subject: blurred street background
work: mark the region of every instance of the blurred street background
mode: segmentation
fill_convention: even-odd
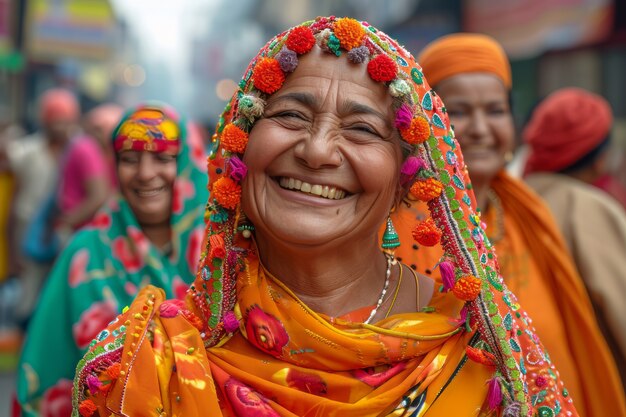
[[[550,92],[565,86],[579,86],[603,95],[611,104],[616,117],[614,141],[618,149],[626,146],[626,0],[321,0],[178,0],[174,1],[144,0],[0,0],[0,135],[15,129],[24,134],[37,129],[37,98],[49,87],[61,86],[71,89],[79,96],[83,113],[105,101],[118,103],[126,107],[148,99],[158,99],[172,104],[183,114],[211,131],[227,99],[231,96],[248,61],[269,37],[293,25],[320,15],[350,16],[367,21],[398,39],[415,55],[430,41],[447,33],[465,31],[489,34],[501,42],[513,63],[513,111],[520,127],[535,103]],[[14,388],[15,345],[0,343],[0,417],[8,416],[10,399]],[[0,312],[7,310],[9,301],[0,296]],[[0,333],[5,317],[0,313]],[[0,281],[7,279],[0,270]]]

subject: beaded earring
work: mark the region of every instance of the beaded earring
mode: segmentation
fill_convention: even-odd
[[[394,258],[395,248],[400,247],[400,242],[399,237],[397,233],[390,217],[387,218],[385,231],[383,235],[381,247],[384,252]]]

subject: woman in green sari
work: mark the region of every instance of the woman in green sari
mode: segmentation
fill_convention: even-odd
[[[69,416],[71,412],[71,383],[76,365],[94,337],[132,301],[139,290],[149,284],[163,288],[169,297],[183,297],[194,276],[202,242],[204,227],[204,205],[208,197],[203,146],[199,138],[186,136],[185,125],[172,110],[162,104],[147,104],[131,109],[123,118],[113,134],[119,185],[119,192],[91,223],[77,233],[56,261],[29,327],[18,372],[17,400],[23,416]]]

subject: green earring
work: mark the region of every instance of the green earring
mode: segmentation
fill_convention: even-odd
[[[400,247],[400,242],[399,237],[393,225],[392,221],[390,217],[388,217],[385,230],[383,237],[381,246],[384,252],[388,253],[393,254],[395,248]]]

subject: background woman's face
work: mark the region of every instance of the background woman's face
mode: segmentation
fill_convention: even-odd
[[[469,73],[453,76],[439,83],[435,89],[443,100],[454,129],[455,135],[461,146],[465,161],[468,167],[471,179],[476,185],[489,183],[505,163],[505,154],[513,149],[515,131],[509,101],[508,92],[504,85],[497,77],[484,73]]]
[[[243,185],[242,206],[247,216],[255,225],[258,239],[269,238],[284,244],[313,246],[335,242],[343,242],[358,236],[374,236],[392,206],[397,191],[401,156],[399,137],[393,125],[392,101],[386,87],[371,80],[364,65],[351,64],[345,57],[338,58],[315,48],[301,58],[297,69],[287,79],[282,88],[268,99],[263,118],[257,122],[251,132],[244,160],[249,170]]]
[[[177,172],[176,154],[165,152],[160,153],[143,151],[128,151],[120,152],[117,168],[120,190],[132,209],[140,225],[155,225],[169,222],[172,208],[172,201],[173,187]]]

